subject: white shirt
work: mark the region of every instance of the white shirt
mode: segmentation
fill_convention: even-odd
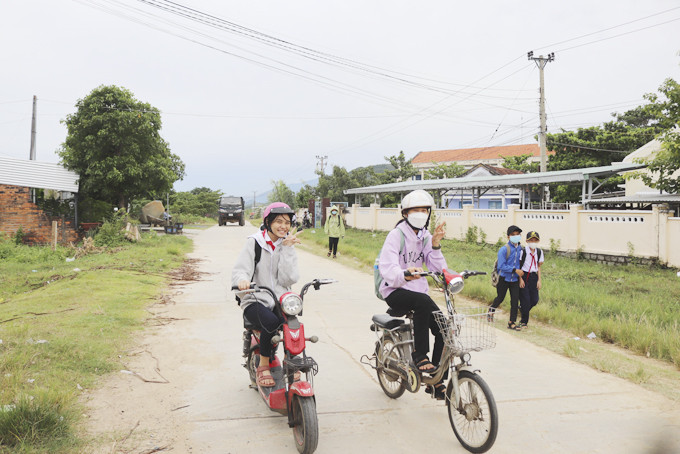
[[[531,249],[527,244],[524,249],[524,256],[526,257],[524,260],[524,264],[521,269],[526,273],[537,272],[539,264],[544,262],[544,254],[542,254],[539,260],[538,253],[538,249]]]

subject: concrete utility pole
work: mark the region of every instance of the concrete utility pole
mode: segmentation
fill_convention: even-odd
[[[317,164],[317,169],[323,174],[325,174],[325,167],[327,163],[326,161],[328,158],[328,156],[322,156],[316,155],[316,157],[319,161]]]
[[[545,100],[544,77],[544,69],[548,62],[554,61],[554,53],[550,53],[547,57],[540,56],[535,58],[533,55],[533,51],[528,52],[528,59],[535,61],[540,72],[540,99],[539,103],[540,119],[539,145],[540,147],[540,172],[547,172],[547,155],[546,134],[547,130],[546,125]]]
[[[31,131],[30,154],[30,160],[36,160],[36,128],[37,106],[37,98],[34,94],[33,99],[32,118]]]
[[[254,210],[256,203],[256,192],[258,191],[253,191],[253,202],[252,207]]]

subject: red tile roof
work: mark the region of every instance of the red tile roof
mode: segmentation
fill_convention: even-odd
[[[469,161],[473,160],[490,159],[498,159],[502,156],[510,157],[528,154],[535,157],[540,157],[540,149],[538,144],[525,144],[523,145],[499,146],[476,148],[419,152],[412,160],[412,164],[423,164],[435,162]]]

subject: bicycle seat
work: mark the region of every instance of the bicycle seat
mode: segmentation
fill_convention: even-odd
[[[372,317],[372,322],[382,328],[390,330],[398,327],[404,324],[405,322],[403,319],[394,317],[387,314],[377,314]]]
[[[408,315],[412,315],[413,311],[408,310],[406,311],[402,311],[396,310],[390,307],[386,310],[387,314],[393,317],[403,317]]]
[[[256,327],[245,317],[245,313],[243,316],[243,323],[244,329],[249,330],[256,330]]]

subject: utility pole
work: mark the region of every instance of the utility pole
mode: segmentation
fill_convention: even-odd
[[[253,202],[252,206],[253,210],[254,210],[256,203],[256,191],[253,191]]]
[[[327,163],[326,161],[328,158],[328,156],[322,156],[316,155],[316,157],[319,161],[317,164],[317,169],[321,174],[325,174],[325,167]]]
[[[36,160],[36,128],[37,106],[37,98],[34,94],[33,99],[32,117],[31,130],[30,154],[30,160]]]
[[[545,57],[541,56],[537,57],[533,57],[533,51],[528,52],[528,59],[534,61],[539,69],[540,75],[540,98],[539,102],[540,120],[539,145],[540,147],[540,172],[547,172],[547,155],[546,134],[547,130],[546,125],[545,100],[544,77],[544,69],[547,63],[554,61],[554,52]]]

